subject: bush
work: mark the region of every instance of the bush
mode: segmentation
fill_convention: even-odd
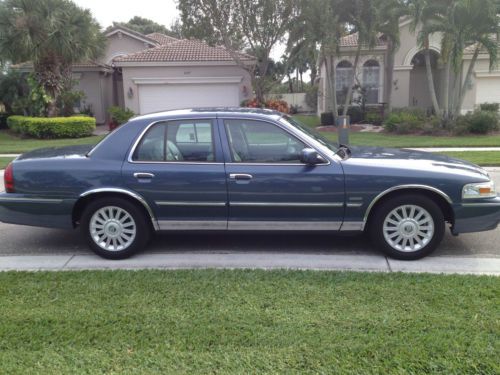
[[[483,111],[488,111],[498,113],[500,109],[500,104],[498,103],[483,103],[481,104],[480,105],[480,110]]]
[[[8,125],[11,130],[22,135],[41,139],[62,138],[79,138],[91,135],[96,126],[96,122],[95,118],[87,117],[58,117],[52,118],[36,117],[14,116],[10,116],[7,120]]]
[[[314,86],[309,86],[306,90],[305,103],[314,111],[316,111],[318,104],[318,95],[319,87],[316,85],[312,85]]]
[[[131,118],[135,116],[135,113],[131,110],[127,108],[125,109],[122,108],[117,106],[113,106],[108,109],[108,113],[110,114],[112,122],[113,121],[119,125],[123,124],[129,121],[130,119]]]
[[[377,125],[381,125],[383,121],[382,115],[378,112],[368,112],[366,115],[366,122],[370,124]]]
[[[325,112],[320,114],[320,122],[321,126],[324,126],[335,125],[334,123],[334,119],[333,112]]]
[[[484,110],[478,110],[459,117],[456,124],[456,132],[462,134],[466,132],[477,134],[485,134],[499,129],[499,117],[497,113],[492,111]]]
[[[7,123],[7,119],[9,116],[8,114],[4,113],[0,113],[0,129],[6,129],[8,128]]]
[[[362,108],[359,106],[350,106],[348,109],[347,114],[350,118],[350,123],[353,124],[363,122],[364,118],[364,114]],[[343,107],[339,107],[338,112],[339,115],[342,115],[343,111]]]
[[[283,100],[277,99],[271,99],[264,101],[266,102],[261,103],[255,98],[253,99],[242,102],[242,107],[257,108],[263,108],[272,109],[284,113],[289,113],[290,111],[288,103]]]
[[[392,112],[384,122],[383,124],[385,129],[390,132],[401,134],[408,134],[413,132],[417,132],[422,130],[425,124],[425,120],[419,119],[418,115],[408,112]]]

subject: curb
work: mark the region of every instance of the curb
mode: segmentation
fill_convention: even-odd
[[[38,256],[0,256],[0,272],[11,271],[72,271],[95,270],[166,270],[189,269],[258,269],[271,270],[276,269],[299,270],[334,271],[376,272],[389,273],[397,272],[412,273],[463,274],[500,276],[500,258],[429,257],[416,261],[400,261],[387,258],[381,255],[336,255],[314,254],[246,252],[242,253],[210,253],[182,252],[184,253],[152,254],[143,254],[137,255],[132,258],[118,261],[107,260],[94,255],[60,255]]]

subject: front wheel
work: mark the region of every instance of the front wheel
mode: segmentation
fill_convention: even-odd
[[[150,229],[144,215],[138,207],[132,203],[122,198],[103,198],[90,203],[85,210],[82,216],[81,225],[81,229],[90,247],[94,252],[102,257],[109,259],[123,259],[129,257],[146,246],[150,236]]]
[[[376,210],[370,221],[369,233],[372,241],[375,245],[390,257],[403,260],[413,260],[422,258],[433,252],[441,242],[444,235],[445,223],[443,214],[439,206],[429,198],[421,195],[411,195],[407,194],[384,201]]]

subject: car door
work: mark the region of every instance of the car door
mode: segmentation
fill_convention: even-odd
[[[341,165],[329,161],[313,166],[300,163],[300,153],[302,149],[310,147],[307,143],[289,132],[278,123],[249,119],[227,119],[219,120],[220,131],[225,142],[226,170],[229,204],[229,229],[286,230],[340,230],[344,213],[344,179]]]
[[[224,166],[220,140],[214,119],[185,119],[187,120],[164,121],[150,125],[136,145],[123,167],[122,172],[126,186],[142,195],[151,206],[158,220],[160,229],[165,230],[175,229],[190,230],[218,230],[227,228],[227,193]]]

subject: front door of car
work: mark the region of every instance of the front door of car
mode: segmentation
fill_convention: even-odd
[[[340,230],[344,213],[344,179],[341,165],[328,161],[312,166],[300,162],[300,152],[309,146],[277,124],[271,122],[242,119],[219,119],[219,126],[225,142],[224,149],[226,156],[226,175],[228,187],[229,209],[228,229],[285,230]]]
[[[214,119],[188,119],[182,120],[159,122],[150,126],[131,153],[123,167],[122,172],[126,186],[144,197],[153,210],[162,230],[177,229],[191,230],[195,229],[218,230],[227,228],[227,194],[224,165],[220,139]]]

